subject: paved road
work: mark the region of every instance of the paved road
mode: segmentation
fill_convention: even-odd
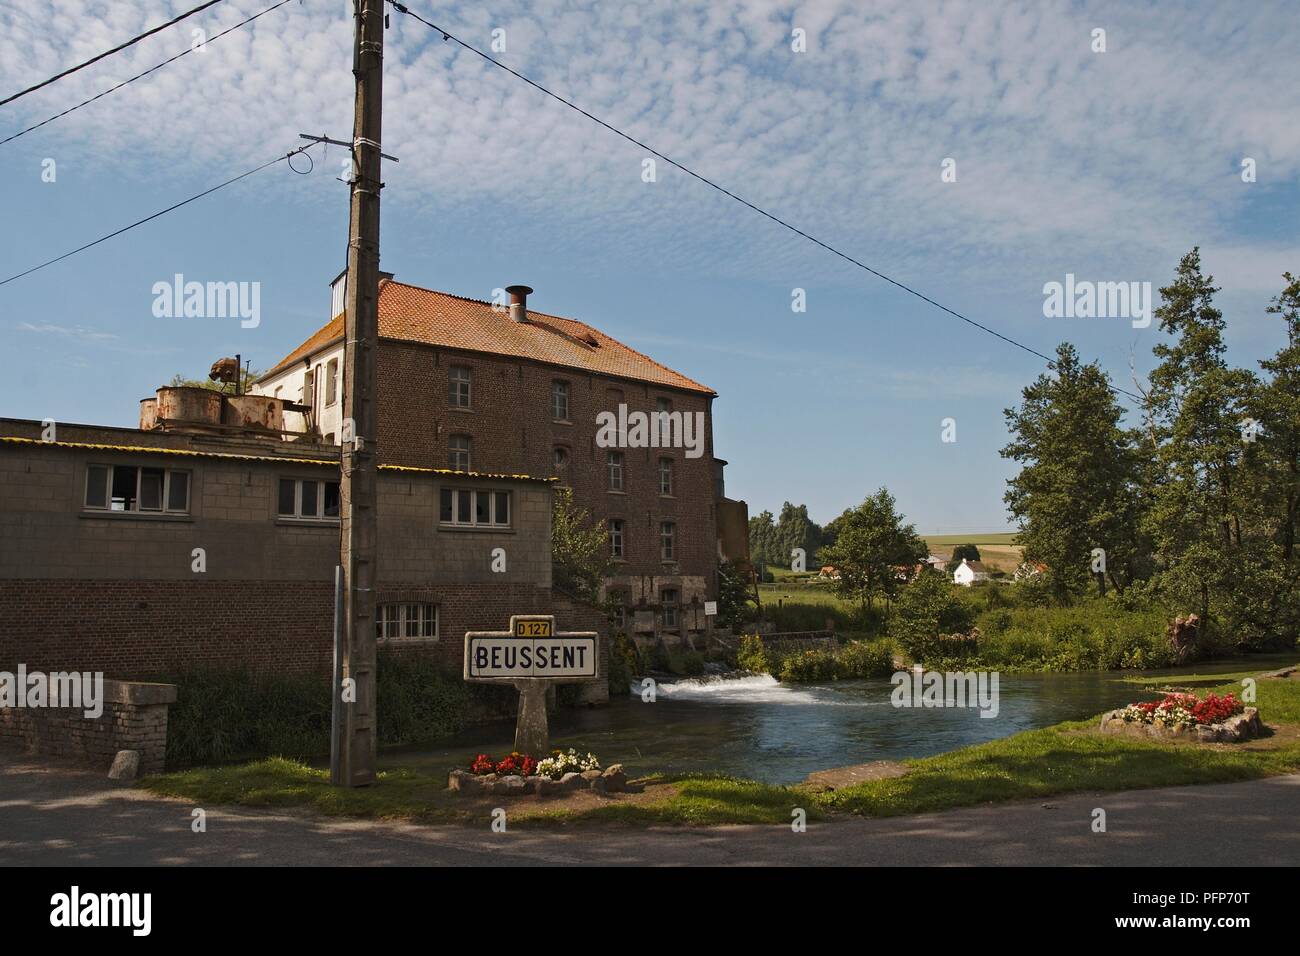
[[[207,833],[191,832],[191,805],[107,782],[101,775],[50,762],[0,756],[0,865],[483,865],[792,865],[1221,864],[1300,865],[1300,775],[1221,785],[1068,796],[885,820],[850,819],[811,825],[805,833],[794,834],[788,826],[628,829],[601,827],[599,839],[592,839],[592,827],[493,834],[486,823],[481,829],[349,821],[236,808],[207,807]],[[1090,826],[1094,807],[1106,809],[1107,833],[1092,833]]]

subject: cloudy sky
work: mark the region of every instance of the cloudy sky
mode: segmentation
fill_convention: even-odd
[[[674,159],[878,270],[1046,354],[1067,338],[1128,386],[1131,359],[1141,375],[1160,333],[1122,318],[1044,318],[1044,284],[1080,280],[1167,283],[1180,256],[1196,244],[1221,287],[1232,359],[1251,364],[1281,344],[1280,323],[1264,312],[1286,269],[1299,273],[1300,22],[1291,3],[719,2],[408,2],[426,18],[501,60]],[[533,285],[536,309],[583,319],[719,391],[714,432],[733,496],[747,499],[752,512],[803,501],[822,522],[886,484],[921,531],[1003,530],[1003,413],[1043,364],[835,257],[661,162],[654,182],[643,181],[644,152],[395,11],[386,38],[384,149],[401,160],[385,167],[382,266],[404,281],[483,299],[514,281]],[[201,375],[216,357],[239,352],[260,368],[274,363],[327,319],[329,281],[344,265],[347,204],[340,148],[316,149],[310,175],[278,166],[50,268],[0,286],[0,329],[8,361],[0,382],[0,416],[133,425],[139,400],[176,372]],[[301,131],[349,138],[352,97],[350,0],[296,0],[136,83],[0,147],[5,229],[0,232],[1,280],[297,147]],[[0,96],[15,92],[194,6],[194,1],[60,0],[0,7]],[[211,36],[275,0],[225,0],[206,12],[0,110],[0,140],[190,47],[195,27]],[[152,286],[179,273],[188,280],[260,282],[261,322],[154,317]],[[956,442],[940,441],[943,419],[956,420]],[[792,311],[792,290],[805,289],[807,311]]]

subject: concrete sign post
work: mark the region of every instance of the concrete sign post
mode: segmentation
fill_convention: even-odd
[[[546,709],[546,690],[549,683],[595,678],[597,674],[598,636],[595,632],[556,632],[553,615],[515,615],[510,618],[509,630],[497,632],[466,632],[463,677],[467,682],[510,683],[520,692],[514,750],[540,758],[549,753],[549,734]]]

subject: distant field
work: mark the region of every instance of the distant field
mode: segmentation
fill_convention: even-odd
[[[945,547],[949,549],[956,545],[969,543],[981,546],[985,544],[996,545],[1014,545],[1018,534],[1014,532],[1005,533],[984,533],[948,535],[922,535],[923,538],[931,548]]]
[[[994,570],[1012,572],[1022,563],[1022,550],[1015,542],[1017,534],[1013,532],[1005,533],[979,533],[964,535],[941,535],[923,536],[928,548],[937,556],[950,558],[954,547],[963,544],[973,544],[979,548],[982,563]]]

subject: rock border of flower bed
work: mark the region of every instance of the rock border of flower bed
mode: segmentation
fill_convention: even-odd
[[[1102,732],[1146,736],[1161,739],[1194,739],[1200,742],[1237,742],[1260,737],[1264,729],[1256,707],[1247,707],[1242,712],[1219,723],[1190,726],[1182,725],[1167,726],[1156,723],[1143,723],[1123,720],[1122,709],[1110,711],[1102,716],[1100,726]]]
[[[558,779],[542,776],[475,774],[459,769],[451,770],[448,779],[448,790],[468,796],[490,795],[495,796],[518,796],[535,795],[539,797],[560,796],[569,793],[588,790],[600,793],[616,793],[629,791],[627,777],[621,764],[614,764],[604,770],[590,770],[582,772],[568,772]]]

